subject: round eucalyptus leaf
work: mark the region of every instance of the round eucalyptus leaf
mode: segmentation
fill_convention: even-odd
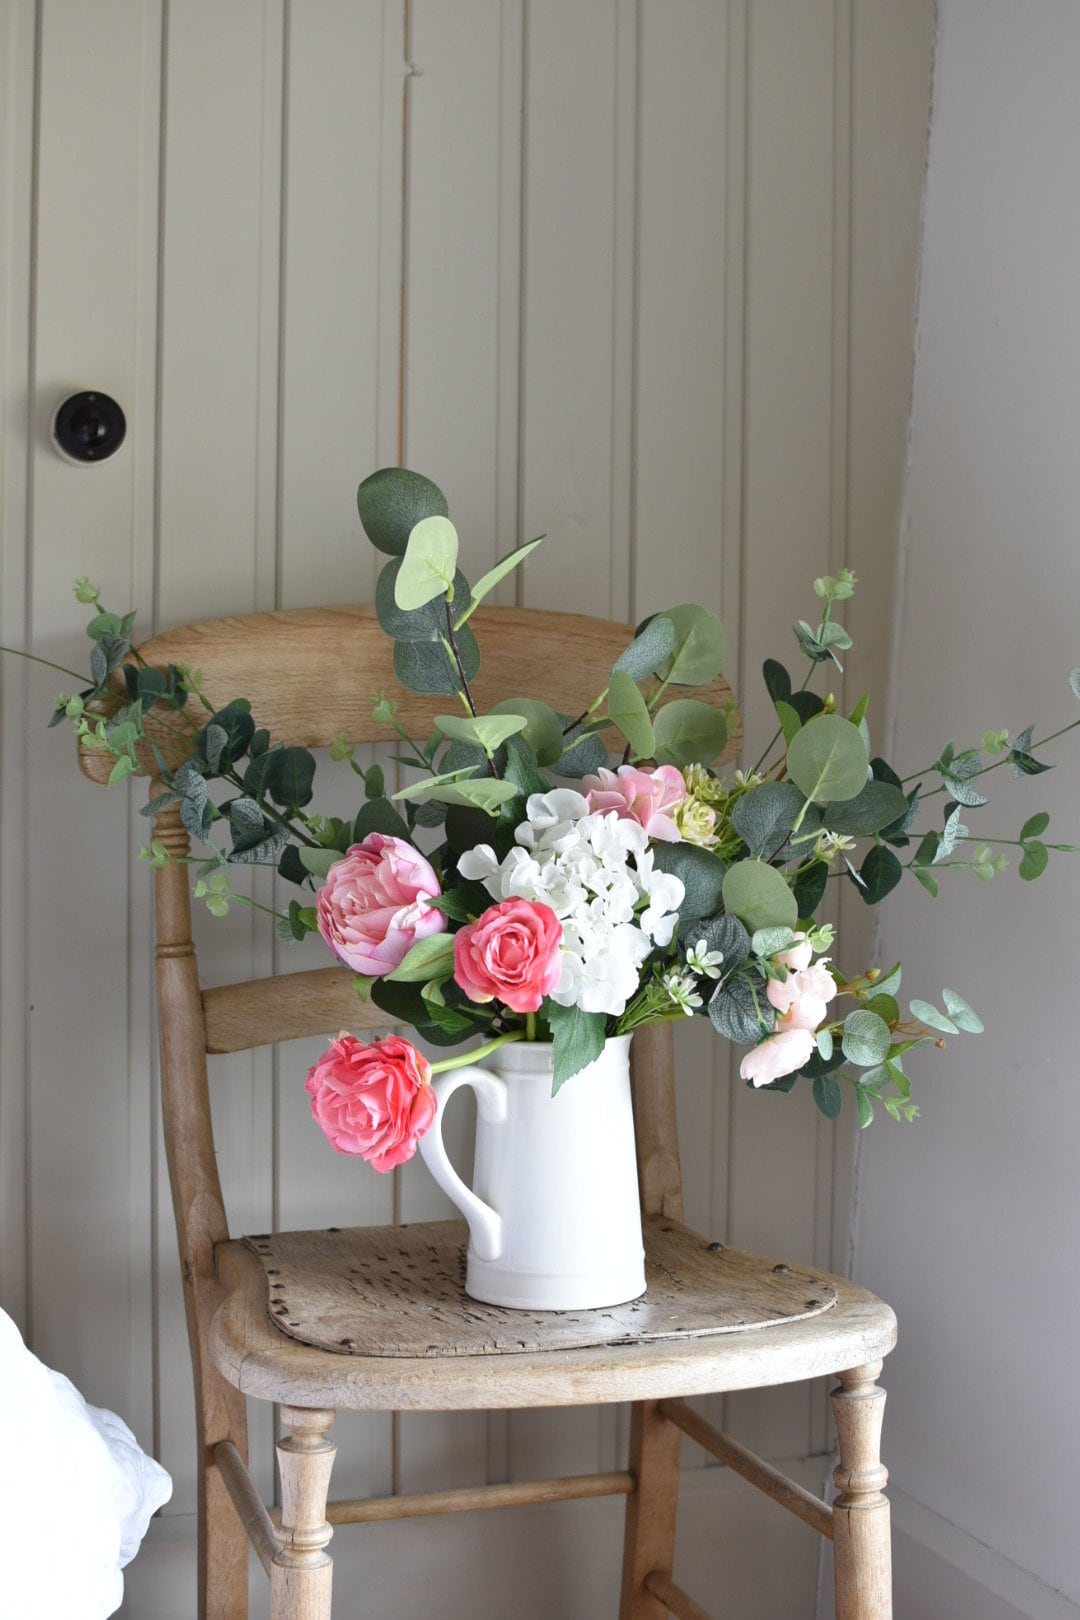
[[[658,615],[648,621],[616,661],[614,669],[622,671],[635,681],[645,681],[665,660],[669,659],[675,650],[676,632],[671,619],[665,615]]]
[[[663,616],[673,624],[675,632],[674,652],[654,670],[660,678],[682,686],[705,686],[721,673],[726,653],[726,637],[723,625],[716,615],[696,604],[685,604],[665,611]]]
[[[892,1038],[888,1024],[877,1014],[865,1009],[851,1012],[845,1020],[843,1028],[842,1049],[844,1056],[861,1067],[870,1068],[884,1062],[890,1049]]]
[[[564,741],[561,722],[553,710],[546,704],[538,700],[526,698],[509,698],[493,706],[491,713],[496,714],[513,714],[523,716],[526,722],[524,737],[532,749],[538,764],[545,767],[553,766],[561,759],[564,749]]]
[[[396,641],[436,641],[447,634],[447,606],[444,596],[437,594],[417,610],[404,610],[398,606],[395,597],[395,586],[402,564],[402,558],[394,557],[381,569],[376,585],[375,601],[376,615],[383,632]],[[460,606],[471,600],[469,581],[459,568],[453,578],[454,591],[453,608],[456,619]]]
[[[394,647],[394,673],[403,686],[414,693],[447,695],[459,692],[459,680],[456,666],[441,642],[412,642],[396,641]],[[481,666],[479,648],[470,626],[463,626],[455,633],[467,679],[471,682]]]
[[[484,716],[435,716],[435,723],[445,736],[459,742],[478,745],[488,755],[492,754],[507,738],[524,730],[527,724],[526,718],[519,713],[504,713]]]
[[[781,873],[762,860],[748,859],[736,863],[729,868],[723,881],[723,901],[726,912],[737,917],[752,935],[762,929],[778,927],[794,928],[798,918],[798,910],[794,894]]]
[[[854,799],[867,782],[868,760],[866,746],[857,726],[838,714],[822,714],[810,720],[797,732],[788,745],[787,762],[788,775],[808,800],[821,804]]]
[[[453,588],[458,552],[458,536],[454,526],[446,516],[433,515],[418,522],[410,533],[404,555],[394,583],[394,600],[398,608],[407,611],[421,608],[435,597],[444,596]]]
[[[653,719],[655,743],[654,756],[658,764],[669,764],[681,767],[695,763],[709,766],[722,752],[727,742],[727,725],[723,714],[712,705],[693,699],[678,699],[660,707]]]
[[[382,468],[360,483],[357,495],[358,512],[366,534],[376,548],[390,555],[403,556],[412,529],[423,519],[433,515],[445,517],[448,512],[447,501],[441,490],[430,479],[403,468]]]

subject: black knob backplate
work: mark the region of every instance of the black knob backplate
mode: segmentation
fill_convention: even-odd
[[[81,464],[90,464],[107,459],[119,449],[126,435],[126,420],[122,408],[113,398],[99,391],[85,391],[69,396],[57,409],[52,426],[52,435],[59,453],[67,460]]]

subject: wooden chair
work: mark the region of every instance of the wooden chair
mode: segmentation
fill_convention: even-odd
[[[269,1285],[263,1264],[273,1240],[230,1239],[215,1160],[206,1057],[341,1028],[386,1027],[387,1015],[357,1002],[349,970],[337,967],[219,988],[201,987],[192,939],[188,873],[179,865],[157,870],[157,960],[164,1123],[193,1361],[199,1431],[199,1614],[202,1620],[245,1620],[249,1540],[269,1574],[272,1620],[330,1620],[332,1526],[410,1515],[619,1494],[627,1496],[621,1620],[701,1619],[706,1612],[672,1582],[680,1442],[683,1432],[834,1543],[839,1620],[885,1620],[891,1616],[889,1514],[878,1450],[884,1395],[874,1380],[895,1339],[895,1320],[888,1306],[847,1282],[725,1250],[685,1231],[675,1126],[670,1026],[654,1026],[635,1037],[633,1076],[640,1183],[650,1249],[676,1241],[692,1258],[682,1293],[710,1314],[711,1332],[652,1340],[627,1329],[626,1342],[557,1349],[560,1313],[528,1318],[529,1348],[505,1354],[385,1354],[368,1344],[328,1352],[288,1334],[293,1302],[279,1281]],[[334,1447],[327,1435],[337,1410],[482,1410],[614,1402],[633,1402],[628,1467],[616,1473],[372,1500],[327,1503]],[[274,738],[316,748],[341,732],[358,742],[378,740],[370,714],[372,690],[394,688],[390,647],[368,607],[276,613],[204,622],[162,635],[140,649],[150,664],[187,663],[203,671],[205,692],[218,704],[246,694]],[[475,692],[482,709],[507,693],[541,691],[552,705],[574,714],[600,689],[629,627],[547,613],[486,608],[475,616],[485,662]],[[828,1506],[702,1419],[686,1402],[694,1395],[787,1383],[830,1374],[840,1377],[832,1399],[839,1442],[838,1497]],[[328,1275],[343,1253],[362,1272],[392,1242],[407,1244],[411,1295],[446,1286],[446,1267],[431,1258],[441,1242],[463,1243],[464,1227],[438,1225],[299,1234],[280,1240],[309,1281]],[[278,1445],[282,1506],[276,1519],[262,1505],[245,1467],[248,1398],[279,1403],[286,1437]],[[430,716],[446,702],[399,693],[401,719],[413,735],[428,735]],[[156,821],[155,834],[174,855],[187,854],[188,840],[173,809]],[[327,1287],[326,1321],[336,1333],[340,1302]],[[101,760],[89,752],[82,767],[100,781]],[[320,1299],[304,1305],[319,1328]],[[509,1320],[527,1314],[482,1310]],[[466,1315],[459,1299],[446,1312]]]

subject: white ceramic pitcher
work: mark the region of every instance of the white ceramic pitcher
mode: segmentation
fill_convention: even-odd
[[[499,1048],[483,1066],[449,1071],[433,1080],[439,1106],[434,1123],[418,1145],[432,1176],[464,1215],[470,1228],[465,1292],[479,1301],[511,1307],[552,1310],[598,1308],[634,1299],[646,1290],[629,1068],[629,1035],[608,1040],[601,1056],[552,1094],[552,1047],[544,1042],[518,1042]],[[462,1085],[475,1089],[478,1112],[472,1189],[466,1186],[448,1159],[442,1136],[442,1123],[448,1098]]]

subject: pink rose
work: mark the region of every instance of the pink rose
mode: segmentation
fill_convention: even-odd
[[[775,960],[779,963],[794,971],[799,971],[808,967],[812,956],[812,947],[805,935],[796,935],[796,942],[788,950],[778,953]]]
[[[483,1003],[497,998],[516,1013],[537,1012],[544,997],[556,987],[561,975],[562,924],[549,905],[513,897],[489,908],[473,923],[464,926],[454,937],[454,979],[472,1001]]]
[[[446,917],[425,901],[442,893],[437,876],[425,858],[403,839],[372,832],[361,843],[351,846],[342,859],[333,864],[316,898],[317,922],[323,938],[340,959],[358,973],[378,977],[394,971],[417,940],[446,929]]]
[[[827,1003],[836,996],[836,985],[823,960],[789,974],[784,981],[769,980],[766,991],[767,997],[780,1015],[777,1021],[777,1028],[783,1030],[795,1028],[815,1032],[826,1017]]]
[[[428,1130],[436,1113],[437,1101],[430,1084],[430,1064],[410,1043],[393,1033],[367,1045],[349,1033],[342,1033],[310,1070],[306,1083],[313,1115],[336,1152],[360,1156],[370,1162],[377,1171],[386,1172],[412,1158],[419,1138]]]
[[[765,1086],[777,1079],[801,1069],[815,1050],[814,1036],[807,1030],[795,1028],[786,1030],[768,1037],[744,1056],[740,1065],[740,1076],[757,1087]]]
[[[616,773],[602,766],[597,776],[585,776],[581,785],[592,813],[615,811],[620,818],[636,820],[651,837],[663,841],[681,841],[682,835],[674,821],[666,812],[681,804],[686,796],[686,784],[678,769],[669,765],[661,766],[651,772],[623,764]]]

